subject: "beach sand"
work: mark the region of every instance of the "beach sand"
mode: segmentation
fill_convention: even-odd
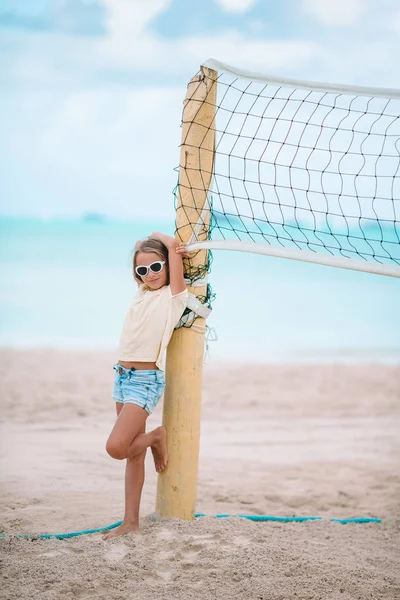
[[[254,522],[236,517],[225,519],[204,516],[193,521],[153,519],[157,479],[150,451],[146,458],[146,475],[141,504],[141,532],[104,542],[100,533],[61,540],[23,540],[15,534],[60,533],[104,527],[123,518],[124,461],[115,461],[105,453],[105,442],[115,420],[115,406],[110,397],[115,356],[107,353],[2,350],[1,354],[1,534],[7,534],[0,542],[2,572],[1,599],[97,599],[122,600],[197,599],[228,600],[235,598],[257,600],[316,599],[400,599],[400,366],[390,365],[205,365],[197,511],[203,513],[324,517],[321,521],[297,523]],[[383,523],[342,524],[328,520],[332,518],[382,517]],[[162,402],[148,420],[147,430],[162,423]]]

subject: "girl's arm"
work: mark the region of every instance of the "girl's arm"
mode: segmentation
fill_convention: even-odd
[[[174,238],[159,232],[154,232],[148,237],[159,240],[168,248],[168,257],[170,281],[170,287],[172,295],[176,295],[182,292],[186,289],[186,285],[184,279],[183,263],[182,259],[185,255],[182,251],[182,245]]]

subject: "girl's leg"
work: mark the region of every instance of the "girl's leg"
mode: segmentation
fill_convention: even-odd
[[[165,468],[168,459],[166,443],[166,430],[164,426],[161,426],[148,433],[139,433],[134,439],[128,448],[127,457],[132,458],[141,453],[149,447],[151,447],[155,465],[156,472],[160,472]]]
[[[145,475],[145,463],[146,449],[142,452],[137,454],[132,458],[128,458],[126,463],[125,480],[125,507],[124,522],[131,524],[135,529],[139,530],[139,509],[141,496]]]
[[[147,447],[151,446],[157,470],[162,470],[167,462],[166,445],[166,432],[164,427],[159,428],[145,435],[145,425],[148,413],[135,405],[125,405],[124,413],[121,412],[124,405],[116,402],[117,414],[117,420],[107,442],[107,450],[110,455],[116,458],[127,458],[125,477],[125,512],[122,524],[117,528],[104,536],[103,541],[126,533],[139,531],[139,510],[145,472],[145,459]],[[133,432],[136,436],[126,449],[126,440],[132,439]],[[161,435],[156,431],[161,429]],[[126,410],[128,406],[133,407]]]
[[[146,449],[131,458],[127,458],[125,474],[125,511],[123,521],[119,527],[113,530],[104,536],[102,540],[108,540],[114,537],[132,532],[139,532],[139,512],[141,495],[144,482],[145,472],[145,463]],[[144,433],[145,429],[144,427],[141,433]]]
[[[168,459],[166,443],[166,430],[164,426],[159,427],[148,433],[143,433],[145,430],[145,424],[148,414],[143,408],[131,403],[126,403],[120,411],[116,422],[106,444],[106,450],[111,457],[121,460],[125,458],[132,458],[137,454],[141,453],[148,447],[152,448],[156,469],[158,473],[165,468]]]

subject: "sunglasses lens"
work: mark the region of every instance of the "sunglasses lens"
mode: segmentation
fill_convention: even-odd
[[[143,266],[139,266],[141,267],[137,267],[136,271],[139,276],[145,276],[147,273],[147,268]]]
[[[162,267],[162,263],[160,262],[155,262],[150,265],[151,270],[155,273],[157,273],[161,271]]]

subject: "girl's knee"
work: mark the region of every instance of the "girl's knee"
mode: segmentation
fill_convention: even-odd
[[[126,458],[126,450],[119,445],[109,439],[106,444],[106,452],[113,458],[118,460],[122,460]]]

